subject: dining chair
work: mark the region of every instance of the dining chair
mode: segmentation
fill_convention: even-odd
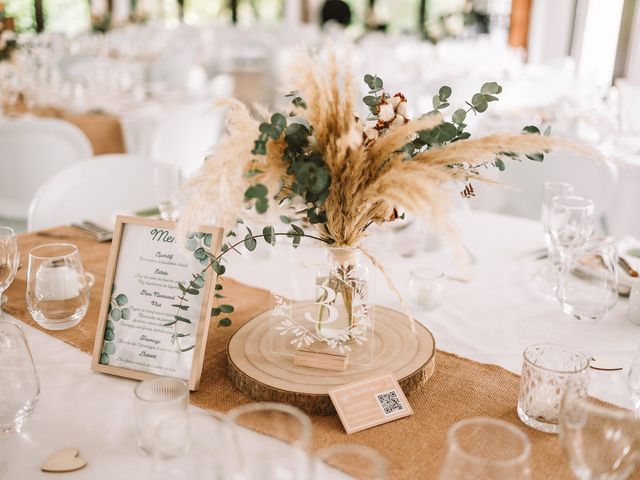
[[[577,195],[593,200],[595,205],[595,213],[599,223],[598,230],[602,233],[609,233],[607,213],[614,199],[618,182],[618,170],[615,164],[608,159],[591,157],[564,151],[546,153],[543,163],[524,159],[520,162],[507,162],[505,172],[490,172],[488,176],[505,184],[505,188],[496,188],[492,186],[474,185],[476,198],[471,200],[472,208],[494,211],[501,213],[535,219],[540,218],[543,185],[545,181],[567,182],[573,185]]]
[[[80,129],[70,123],[57,119],[23,118],[15,120],[0,120],[0,217],[13,220],[26,220],[30,204],[38,189],[48,178],[69,166],[93,155],[93,151],[90,141]]]
[[[218,140],[224,128],[224,121],[225,109],[214,109],[210,101],[187,104],[168,110],[154,131],[151,142],[151,157],[154,161],[179,166],[186,179],[203,164],[206,157],[211,148]]]
[[[143,157],[129,154],[110,154],[93,157],[69,167],[52,177],[42,185],[30,206],[27,226],[30,231],[89,220],[110,226],[115,213],[129,213],[156,206],[153,177],[154,164]]]

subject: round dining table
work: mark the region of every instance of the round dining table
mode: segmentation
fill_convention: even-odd
[[[541,260],[537,260],[543,247],[542,230],[539,222],[527,219],[477,211],[461,210],[452,214],[452,221],[471,259],[465,264],[456,257],[446,238],[413,256],[402,256],[394,246],[382,238],[367,238],[366,246],[385,266],[399,291],[406,295],[410,271],[421,266],[436,266],[448,276],[442,305],[434,311],[413,310],[415,319],[427,326],[434,335],[437,348],[478,362],[495,364],[519,374],[522,364],[522,352],[529,345],[541,343],[561,344],[572,347],[622,368],[614,371],[591,370],[590,395],[627,408],[632,406],[626,384],[626,378],[640,338],[640,327],[626,319],[627,298],[620,297],[617,305],[596,324],[584,324],[563,313],[558,301],[540,296],[532,286],[532,274]],[[41,392],[36,408],[21,434],[13,434],[0,439],[1,478],[25,480],[54,477],[40,472],[40,466],[50,453],[66,447],[77,447],[88,462],[87,468],[63,475],[68,479],[150,478],[151,460],[138,450],[136,436],[136,422],[133,391],[136,381],[90,371],[90,356],[47,334],[23,324],[40,380]],[[267,289],[285,281],[286,273],[279,254],[269,251],[269,245],[262,243],[253,254],[231,257],[227,269],[228,275],[238,281]],[[373,296],[374,303],[401,310],[401,303],[384,281],[378,281]],[[195,438],[195,442],[208,440]]]

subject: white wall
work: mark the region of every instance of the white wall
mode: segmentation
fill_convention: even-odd
[[[574,33],[572,54],[577,64],[578,75],[583,78],[588,78],[591,83],[604,87],[611,84],[616,56],[621,19],[624,0],[578,0],[578,11]]]
[[[626,77],[631,83],[640,84],[640,2],[637,2],[635,12],[631,34],[629,45],[628,57],[626,69]]]
[[[566,57],[570,51],[575,9],[575,0],[533,0],[528,41],[529,63],[545,63]]]

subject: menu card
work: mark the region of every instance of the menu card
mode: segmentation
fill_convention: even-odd
[[[219,228],[203,228],[184,239],[177,239],[175,223],[132,217],[118,217],[108,268],[92,365],[93,370],[141,379],[154,375],[170,376],[188,380],[191,389],[197,387],[201,371],[213,298],[214,274],[207,266],[218,251],[222,236]]]

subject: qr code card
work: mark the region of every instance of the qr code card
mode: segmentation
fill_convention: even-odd
[[[393,375],[389,374],[341,386],[330,390],[329,394],[347,433],[353,433],[413,414],[412,410],[401,388]]]

